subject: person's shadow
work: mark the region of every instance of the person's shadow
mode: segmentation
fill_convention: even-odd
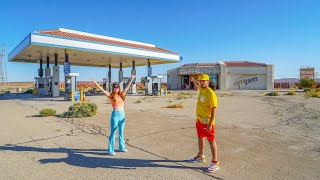
[[[159,160],[137,159],[126,159],[107,156],[107,151],[99,149],[79,149],[57,148],[43,148],[23,146],[13,145],[6,145],[4,146],[0,146],[0,151],[6,151],[29,152],[57,153],[67,154],[67,158],[60,158],[42,159],[38,161],[42,164],[55,163],[65,163],[70,165],[75,166],[90,168],[102,168],[125,169],[135,169],[141,167],[156,167],[167,168],[188,169],[192,169],[208,175],[210,174],[205,173],[206,168],[194,167],[184,165],[182,162],[189,162],[186,160]],[[173,165],[165,165],[165,163],[170,163]],[[216,177],[214,178],[221,179]]]
[[[57,163],[65,163],[74,166],[90,168],[101,168],[124,169],[135,169],[141,167],[154,167],[180,169],[191,169],[212,177],[216,179],[222,179],[211,174],[206,173],[206,167],[193,167],[182,164],[184,162],[190,162],[187,160],[159,160],[137,159],[126,159],[107,156],[107,151],[100,149],[80,149],[58,148],[43,148],[23,146],[13,145],[7,145],[3,146],[0,146],[0,151],[8,151],[27,152],[60,153],[67,154],[66,158],[39,159],[40,164]],[[173,165],[165,165],[165,163],[170,163]]]

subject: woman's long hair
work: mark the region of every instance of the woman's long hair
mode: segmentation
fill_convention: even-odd
[[[118,97],[115,95],[119,95],[123,100],[124,102],[125,98],[125,95],[124,94],[120,92],[120,88],[118,93],[114,92],[114,85],[112,88],[112,93],[110,94],[110,98],[115,102],[116,101],[116,97]]]

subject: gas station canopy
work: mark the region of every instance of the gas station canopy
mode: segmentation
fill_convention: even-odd
[[[178,62],[182,60],[182,57],[177,53],[155,46],[156,45],[122,39],[99,35],[61,28],[58,30],[54,30],[36,31],[31,33],[10,52],[8,58],[10,62],[39,63],[41,59],[45,60],[49,56],[49,62],[53,64],[55,54],[58,54],[58,64],[63,64],[65,61],[65,54],[68,53],[68,60],[71,65],[81,66],[102,67],[109,67],[110,64],[112,68],[118,68],[122,62],[122,67],[132,67],[134,60],[136,66],[144,66],[148,65],[148,61],[153,65],[158,64],[162,64]]]

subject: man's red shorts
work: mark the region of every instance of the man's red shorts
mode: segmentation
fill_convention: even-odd
[[[215,132],[214,129],[214,125],[211,125],[212,127],[210,131],[208,133],[206,130],[207,124],[203,124],[198,121],[196,122],[196,126],[198,137],[198,138],[202,138],[207,137],[208,142],[209,141],[211,141],[215,140],[214,133]]]

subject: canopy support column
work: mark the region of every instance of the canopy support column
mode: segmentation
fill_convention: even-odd
[[[122,67],[122,63],[120,63],[119,74],[119,81],[120,91],[122,91],[124,87],[123,86],[123,74]]]
[[[58,58],[58,54],[55,54],[54,57],[54,64],[55,64],[52,68],[53,72],[52,73],[52,96],[54,97],[58,97],[60,95],[59,84],[59,73]]]
[[[131,92],[132,94],[136,94],[136,79],[134,79],[131,85]],[[132,61],[132,66],[131,75],[136,75],[135,65],[135,61]]]

